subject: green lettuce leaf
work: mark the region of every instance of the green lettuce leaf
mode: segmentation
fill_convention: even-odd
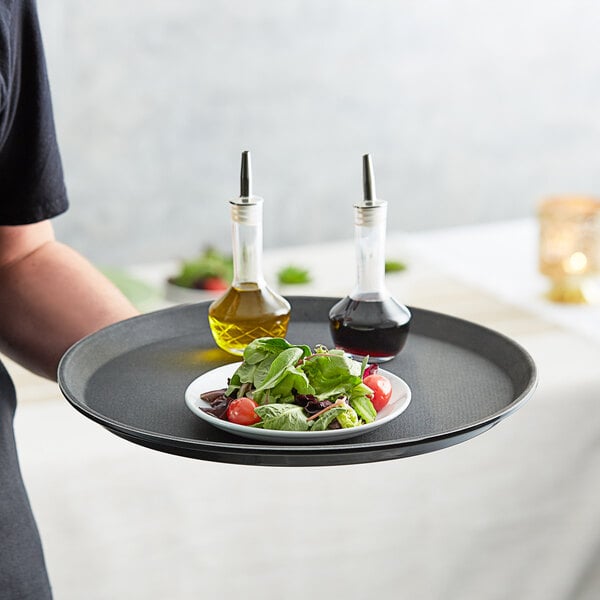
[[[290,366],[287,369],[283,378],[272,388],[255,392],[254,396],[254,400],[260,404],[264,403],[268,394],[268,402],[292,402],[295,398],[293,390],[299,394],[305,395],[309,394],[314,395],[315,391],[308,381],[306,374],[295,366]]]
[[[285,376],[288,368],[294,366],[303,355],[302,349],[294,347],[291,347],[281,352],[271,364],[264,378],[256,388],[256,392],[272,388],[278,384]]]
[[[342,406],[332,408],[323,414],[315,420],[311,428],[311,431],[322,431],[326,430],[333,420],[337,419],[341,426],[344,428],[356,427],[359,423],[358,417],[355,411],[349,406]]]
[[[361,423],[358,416],[354,409],[349,406],[339,414],[336,417],[342,428],[350,428],[358,426]]]
[[[293,431],[308,431],[310,424],[305,415],[302,407],[291,404],[268,404],[254,408],[255,412],[261,417],[262,421],[255,426],[265,429]]]
[[[371,423],[376,419],[377,413],[371,401],[372,390],[362,382],[353,388],[349,396],[349,403],[361,419],[366,423]]]
[[[315,390],[315,394],[320,400],[344,394],[349,396],[352,389],[363,381],[360,376],[361,364],[346,357],[341,353],[332,353],[318,355],[308,360],[300,367],[306,374],[310,383]]]

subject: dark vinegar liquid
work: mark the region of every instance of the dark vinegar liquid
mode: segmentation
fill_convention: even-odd
[[[341,349],[352,356],[359,359],[368,355],[371,362],[383,362],[391,359],[399,353],[405,345],[409,330],[411,315],[408,309],[391,298],[381,301],[374,301],[356,300],[346,297],[335,305],[330,311],[329,316],[331,334],[336,347]]]

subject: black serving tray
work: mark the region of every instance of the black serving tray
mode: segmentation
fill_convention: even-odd
[[[198,418],[185,406],[184,393],[188,385],[202,373],[237,359],[217,349],[208,326],[207,313],[209,302],[179,306],[143,315],[108,327],[76,343],[63,357],[59,367],[58,380],[63,394],[75,408],[113,433],[130,441],[159,451],[206,460],[253,465],[288,466],[317,466],[351,464],[402,458],[438,450],[464,441],[486,431],[516,410],[534,391],[537,380],[535,364],[529,354],[519,345],[503,335],[473,323],[436,312],[413,308],[410,334],[404,351],[383,367],[404,379],[412,389],[412,401],[407,410],[396,419],[375,431],[337,443],[302,445],[260,443],[223,432]],[[287,337],[291,343],[331,345],[328,323],[328,310],[339,299],[319,297],[291,297],[292,315]]]

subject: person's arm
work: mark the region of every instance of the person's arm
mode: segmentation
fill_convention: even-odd
[[[128,301],[110,282],[85,259],[72,249],[56,241],[51,223],[44,221],[30,225],[0,226],[0,351],[36,373],[56,380],[57,365],[63,353],[77,340],[112,323],[137,315],[138,311]]]

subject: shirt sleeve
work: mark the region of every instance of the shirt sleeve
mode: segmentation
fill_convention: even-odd
[[[56,216],[67,210],[68,204],[60,155],[56,137],[47,73],[35,2],[30,0],[8,2],[1,0],[2,9],[11,4],[11,10],[3,13],[2,34],[5,38],[0,45],[0,51],[5,56],[0,57],[0,108],[0,225],[14,225],[32,223]]]

